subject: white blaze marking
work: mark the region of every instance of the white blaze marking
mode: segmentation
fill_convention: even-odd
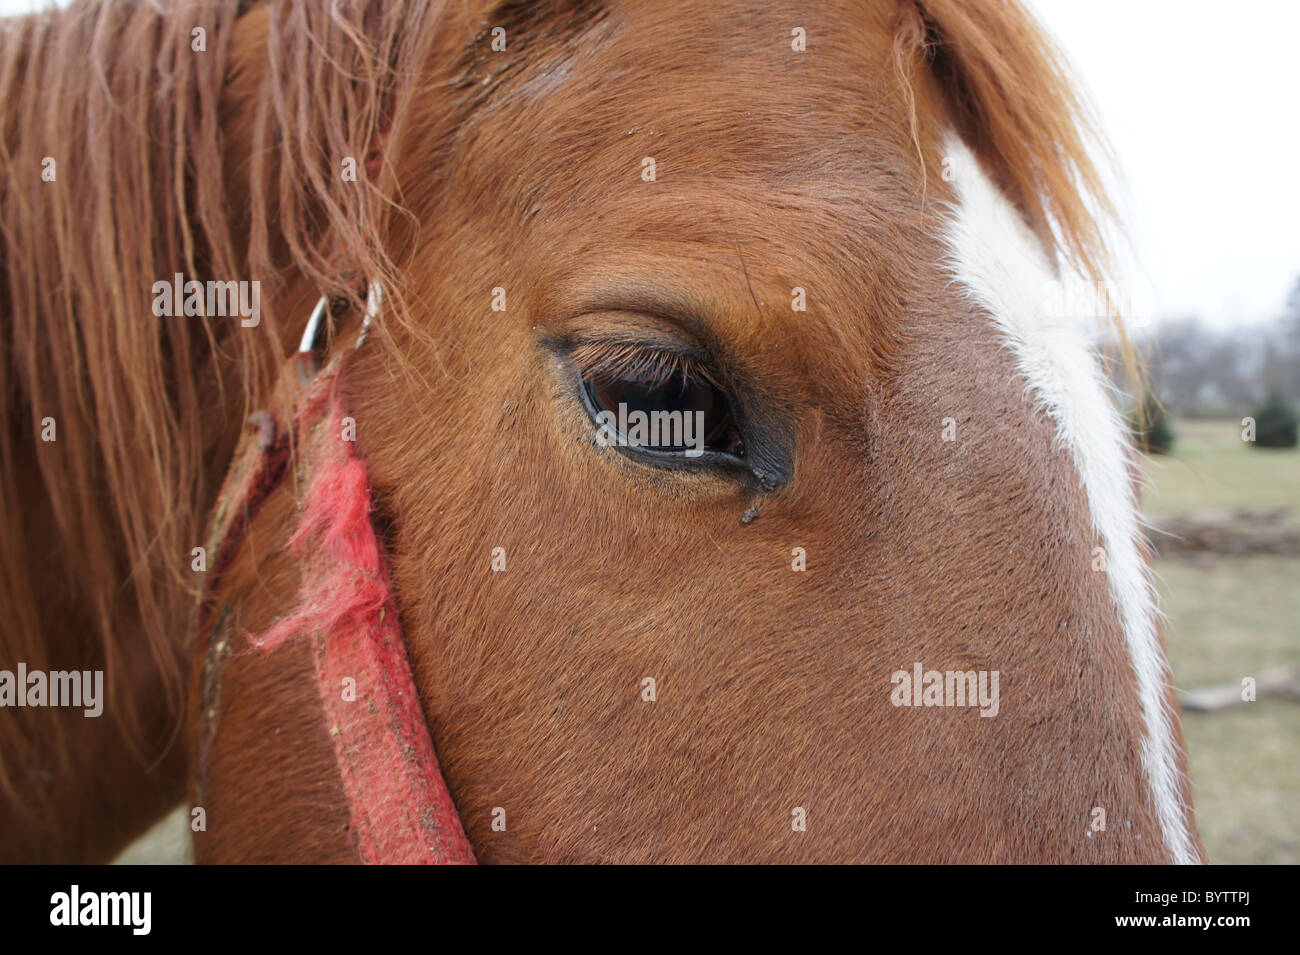
[[[986,177],[972,153],[956,136],[948,136],[945,153],[954,160],[957,202],[943,235],[949,251],[948,267],[973,301],[987,311],[1016,358],[1021,373],[1040,406],[1056,423],[1056,442],[1069,452],[1088,496],[1093,527],[1105,546],[1110,594],[1117,609],[1135,676],[1145,732],[1141,748],[1142,763],[1165,842],[1176,864],[1198,862],[1186,824],[1170,710],[1167,699],[1168,670],[1157,635],[1155,593],[1138,546],[1139,523],[1128,468],[1132,450],[1085,328],[1087,316],[1052,313],[1047,292],[1056,278],[1045,251],[1006,198]]]

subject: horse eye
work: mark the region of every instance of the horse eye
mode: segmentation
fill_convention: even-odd
[[[582,385],[588,408],[597,425],[602,443],[635,448],[641,451],[664,453],[694,457],[708,451],[744,458],[745,446],[725,393],[711,382],[688,371],[679,371],[662,381],[654,382],[599,373],[583,380]]]

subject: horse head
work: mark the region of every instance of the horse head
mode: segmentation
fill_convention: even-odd
[[[275,275],[258,327],[220,326],[213,348],[189,331],[199,390],[192,404],[225,409],[184,438],[207,453],[170,561],[196,540],[248,409],[268,403],[277,368],[321,294],[343,297],[329,341],[400,628],[443,779],[480,861],[923,861],[1182,862],[1202,859],[1139,524],[1135,465],[1081,309],[1051,305],[1068,274],[1103,275],[1105,197],[1087,149],[1086,118],[1049,42],[1023,9],[994,0],[851,0],[822,4],[506,0],[480,4],[356,5],[330,20],[303,7],[277,14],[261,6],[213,24],[224,68],[192,98],[213,147],[185,192],[208,273],[225,279]],[[222,583],[230,652],[216,697],[197,675],[187,707],[220,706],[210,748],[191,768],[209,823],[197,842],[202,860],[350,858],[349,787],[339,782],[308,643],[248,650],[299,602],[313,565],[289,545],[300,523],[290,476],[252,520]],[[383,284],[384,304],[359,348],[360,289],[369,276]],[[216,645],[205,632],[194,666]]]

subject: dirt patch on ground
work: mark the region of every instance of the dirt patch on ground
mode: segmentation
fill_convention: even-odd
[[[1292,521],[1288,507],[1255,510],[1241,509],[1230,511],[1203,511],[1161,517],[1156,525],[1147,529],[1148,537],[1158,556],[1169,558],[1209,556],[1238,557],[1256,555],[1300,555],[1300,525]]]

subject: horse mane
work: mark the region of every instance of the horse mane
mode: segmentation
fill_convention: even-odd
[[[1103,159],[1110,160],[1090,109],[1070,76],[1066,57],[1028,11],[1018,3],[957,0],[913,0],[903,6],[895,48],[896,56],[904,60],[902,72],[909,76],[906,57],[922,59],[937,82],[956,129],[1051,250],[1085,276],[1102,282],[1112,276],[1106,225],[1115,219],[1115,210],[1093,156],[1100,151]]]
[[[188,617],[198,581],[189,564],[230,448],[217,434],[232,435],[253,398],[266,392],[283,356],[274,308],[254,330],[218,316],[159,318],[152,313],[153,283],[172,278],[261,281],[265,303],[294,279],[333,293],[351,295],[349,277],[378,276],[394,287],[398,265],[383,242],[403,214],[399,175],[386,152],[376,174],[347,181],[339,173],[344,156],[363,162],[381,136],[397,142],[413,123],[432,57],[452,17],[470,12],[435,0],[309,0],[263,5],[242,0],[86,0],[76,6],[0,21],[0,413],[7,431],[0,453],[0,603],[11,615],[0,632],[0,659],[40,668],[85,666],[87,646],[104,662],[110,714],[139,736],[135,701],[121,677],[123,659],[146,656],[177,703],[182,687],[178,630]],[[1101,217],[1111,211],[1084,139],[1087,117],[1048,40],[1023,8],[1000,0],[902,0],[895,47],[905,80],[920,62],[933,74],[954,124],[1051,247],[1099,279],[1106,271]],[[59,655],[43,625],[40,577],[65,572],[65,599],[86,608],[91,628],[74,655]],[[32,713],[11,711],[26,727],[16,761],[0,764],[0,787],[9,791],[38,747]],[[58,554],[54,569],[27,560],[39,545]],[[67,747],[42,723],[41,748]],[[475,35],[473,23],[451,33],[458,47]],[[57,441],[40,440],[46,417],[56,420]],[[55,160],[55,181],[41,180],[45,157]],[[200,29],[206,49],[193,49]]]
[[[1115,354],[1131,387],[1143,388],[1144,370],[1116,301],[1114,245],[1124,233],[1097,160],[1114,169],[1115,161],[1090,107],[1071,73],[1069,61],[1032,14],[1017,0],[902,0],[894,33],[895,71],[912,111],[912,131],[918,152],[922,152],[920,124],[916,116],[915,74],[923,66],[937,84],[945,118],[969,146],[1059,266],[1092,284],[1117,343]]]
[[[394,178],[389,168],[367,177],[365,159],[380,132],[399,130],[434,34],[438,2],[297,2],[253,8],[240,0],[89,0],[71,7],[0,21],[0,417],[8,431],[0,451],[0,604],[10,615],[0,633],[0,660],[41,668],[105,666],[108,709],[129,738],[141,738],[137,707],[121,677],[125,659],[155,668],[169,697],[180,702],[180,639],[199,580],[190,563],[228,451],[211,436],[237,433],[244,406],[267,387],[283,356],[273,308],[254,329],[222,317],[155,317],[152,284],[173,278],[259,281],[267,303],[291,276],[346,295],[349,275],[390,276],[394,268],[381,243]],[[37,597],[52,573],[92,629],[72,646],[54,647],[50,611]],[[35,766],[37,736],[31,710],[12,710],[13,718],[26,721],[16,759],[0,760],[0,787],[12,793],[18,773]],[[47,720],[41,724],[41,749],[56,756],[68,740],[51,740]],[[355,157],[362,174],[346,182],[340,172],[342,157]],[[41,441],[45,418],[55,419],[55,441]],[[32,553],[57,553],[50,566],[36,566]],[[54,181],[41,179],[45,157],[53,159]]]

